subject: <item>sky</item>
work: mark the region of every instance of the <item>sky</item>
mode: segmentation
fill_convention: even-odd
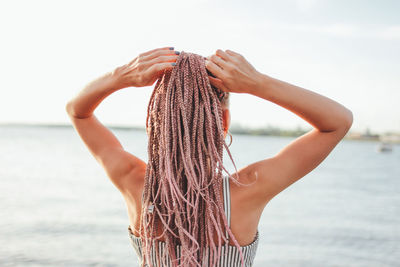
[[[176,50],[196,53],[206,56],[213,54],[218,49],[231,49],[241,54],[259,71],[267,75],[313,91],[337,101],[352,111],[354,120],[351,131],[364,131],[368,128],[375,133],[394,131],[400,132],[400,15],[400,1],[310,0],[250,1],[173,0],[169,1],[103,1],[97,0],[75,1],[22,1],[0,1],[0,68],[1,74],[0,123],[59,124],[71,124],[64,108],[66,103],[94,79],[130,61],[140,53],[159,47],[174,46]],[[232,93],[230,105],[232,123],[250,127],[272,126],[285,128],[311,127],[308,123],[293,113],[269,101],[247,94],[236,94]],[[104,100],[95,111],[95,115],[106,125],[131,126],[144,126],[148,102],[153,87],[129,87],[115,92]]]

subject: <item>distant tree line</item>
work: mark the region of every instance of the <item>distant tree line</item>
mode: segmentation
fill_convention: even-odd
[[[235,123],[230,126],[229,131],[229,132],[233,134],[254,135],[280,136],[287,136],[294,137],[301,136],[311,130],[309,129],[304,129],[300,126],[298,126],[294,129],[284,129],[277,127],[269,125],[262,127],[247,127],[240,125],[242,124]]]

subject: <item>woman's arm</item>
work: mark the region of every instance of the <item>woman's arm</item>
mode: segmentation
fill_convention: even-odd
[[[139,173],[145,169],[146,164],[140,159],[132,155],[128,152],[124,150],[121,144],[113,133],[99,121],[93,113],[97,106],[109,95],[118,90],[116,86],[117,80],[116,76],[110,72],[98,78],[87,85],[72,99],[67,103],[66,108],[68,114],[71,120],[73,126],[90,152],[96,160],[105,170],[112,183],[122,192],[125,188],[129,173],[137,172],[137,177],[139,177]]]
[[[75,118],[84,119],[92,116],[95,110],[100,103],[108,96],[118,90],[123,88],[119,84],[119,80],[115,72],[109,72],[92,81],[85,86],[76,96],[67,103],[66,109],[69,115]]]
[[[322,132],[342,131],[343,134],[349,129],[352,123],[352,112],[342,105],[329,98],[309,90],[291,84],[262,74],[257,87],[253,88],[249,93],[279,105],[287,109],[296,114],[311,124],[315,128]]]
[[[315,128],[294,140],[273,157],[249,165],[239,171],[239,178],[246,180],[254,180],[253,176],[258,176],[257,186],[253,186],[254,193],[257,197],[252,200],[264,206],[270,199],[293,183],[298,180],[318,166],[329,154],[345,135],[351,127],[353,119],[352,113],[349,109],[331,99],[311,91],[268,76],[260,73],[241,55],[230,50],[224,51],[218,50],[216,54],[210,57],[206,64],[207,67],[217,78],[210,77],[210,82],[214,85],[225,91],[240,93],[248,93],[272,102],[296,114],[311,124]]]
[[[221,76],[217,79],[210,77],[210,81],[223,90],[231,92],[242,93],[248,93],[259,97],[277,104],[293,112],[308,122],[317,129],[322,132],[329,132],[337,130],[341,128],[348,128],[352,123],[352,114],[350,110],[338,103],[324,96],[311,91],[268,76],[257,71],[241,55],[229,50],[225,52],[219,49],[216,54],[210,57],[211,61],[208,61],[208,67],[216,72]]]
[[[177,53],[168,47],[151,50],[145,53],[141,54],[129,63],[117,68],[113,71],[105,74],[86,85],[76,96],[67,103],[66,110],[71,120],[74,127],[91,153],[104,169],[115,186],[121,191],[126,191],[128,184],[131,189],[133,184],[139,185],[146,169],[146,163],[128,152],[124,150],[122,146],[114,134],[97,119],[93,113],[98,105],[108,96],[120,89],[133,86],[138,87],[152,85],[162,72],[167,69],[173,67],[172,63],[176,61]]]

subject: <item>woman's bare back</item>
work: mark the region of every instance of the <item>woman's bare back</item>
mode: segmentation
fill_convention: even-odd
[[[230,207],[231,215],[230,224],[232,232],[240,245],[243,246],[247,245],[254,241],[256,234],[259,221],[263,208],[249,205],[250,204],[248,200],[252,193],[252,188],[257,185],[255,184],[249,187],[242,186],[238,187],[235,183],[230,180],[229,182],[230,186],[230,199],[231,203]],[[131,197],[125,197],[130,225],[131,230],[135,236],[139,236],[138,230],[140,225],[141,203],[141,199],[143,186],[141,190],[137,190],[137,188],[130,193]],[[243,183],[248,183],[243,174],[238,179]],[[157,235],[161,235],[163,230],[161,227],[157,231]],[[221,200],[223,203],[223,191],[221,191]],[[233,245],[235,244],[231,239],[228,244]],[[215,236],[215,242],[217,242],[217,236]],[[160,238],[161,241],[164,241],[164,238]],[[137,179],[139,177],[133,178],[131,179]],[[139,179],[144,179],[144,175],[143,177]]]

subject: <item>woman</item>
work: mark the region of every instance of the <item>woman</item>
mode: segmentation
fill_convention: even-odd
[[[128,228],[132,243],[144,266],[251,266],[257,249],[259,220],[265,206],[273,197],[317,167],[328,155],[346,134],[352,125],[352,112],[335,101],[311,91],[287,83],[258,72],[243,56],[230,50],[218,50],[211,57],[203,58],[194,54],[174,51],[172,47],[163,47],[143,53],[127,64],[117,68],[90,83],[67,104],[66,108],[74,126],[94,157],[104,168],[112,182],[122,194],[126,202],[130,224]],[[279,105],[293,112],[311,124],[314,129],[296,139],[274,156],[248,165],[231,175],[223,176],[222,147],[228,148],[223,140],[227,134],[230,122],[228,99],[230,93],[248,93]],[[125,151],[114,135],[95,118],[93,112],[105,97],[122,88],[147,86],[151,85],[157,82],[149,103],[146,132],[149,137],[149,159],[148,163]]]

